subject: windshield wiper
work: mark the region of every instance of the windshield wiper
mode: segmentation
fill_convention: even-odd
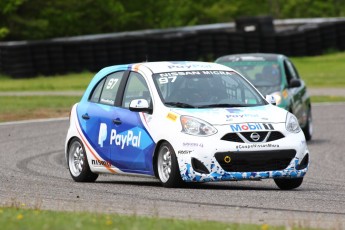
[[[166,102],[163,104],[182,108],[197,108],[194,106],[186,103],[178,102]]]
[[[232,104],[222,103],[220,104],[212,104],[200,106],[197,107],[200,108],[219,108],[234,107],[249,107],[254,105],[240,104]]]

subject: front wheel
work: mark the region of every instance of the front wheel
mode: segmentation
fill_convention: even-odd
[[[93,182],[97,179],[98,175],[98,174],[93,173],[90,169],[87,159],[86,153],[83,145],[79,139],[75,138],[71,141],[71,142],[69,146],[68,153],[68,165],[70,173],[74,181],[79,182]]]
[[[303,177],[299,177],[301,178],[290,178],[292,179],[280,178],[274,179],[275,182],[278,187],[283,190],[289,190],[297,188],[301,185],[303,181]]]
[[[164,142],[160,147],[158,153],[157,162],[156,160],[157,167],[158,177],[161,183],[164,187],[178,187],[182,185],[183,183],[181,177],[177,160],[175,152],[173,148],[168,142]]]
[[[309,109],[307,117],[307,123],[305,127],[304,129],[303,127],[303,131],[306,139],[308,141],[312,139],[313,130],[312,117],[311,109]]]

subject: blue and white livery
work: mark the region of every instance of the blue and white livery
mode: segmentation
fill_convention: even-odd
[[[202,62],[149,62],[135,64],[111,66],[103,69],[95,75],[85,92],[80,102],[74,105],[71,111],[70,122],[65,145],[65,154],[70,174],[75,181],[82,182],[95,181],[99,174],[135,174],[157,177],[164,187],[175,187],[187,182],[254,180],[272,178],[280,189],[293,189],[300,186],[309,166],[309,152],[304,135],[294,115],[267,102],[265,98],[255,89],[251,83],[231,68],[219,64]]]

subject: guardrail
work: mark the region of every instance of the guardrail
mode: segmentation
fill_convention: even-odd
[[[0,42],[0,72],[16,78],[30,77],[40,75],[51,75],[82,71],[86,70],[95,72],[106,66],[118,64],[150,61],[203,60],[211,61],[222,55],[249,52],[269,52],[280,53],[290,56],[303,56],[318,55],[330,50],[345,50],[345,18],[333,18],[274,20],[269,17],[253,17],[251,18],[239,18],[233,23],[227,23],[157,30],[147,30],[96,35],[79,36],[73,37],[52,39],[41,41],[24,41]]]

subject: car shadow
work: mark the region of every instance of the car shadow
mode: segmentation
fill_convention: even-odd
[[[328,139],[313,139],[315,138],[312,139],[308,141],[307,142],[308,145],[322,145],[326,143],[328,143],[331,141]]]
[[[176,188],[168,188],[171,189],[180,189],[178,190],[184,189],[203,190],[207,189],[208,190],[245,190],[249,191],[253,190],[258,191],[270,191],[281,190],[275,186],[272,179],[272,184],[268,184],[260,185],[256,184],[257,181],[249,182],[254,184],[253,185],[239,184],[242,182],[216,182],[194,183],[185,183],[181,186]],[[96,181],[95,183],[103,184],[124,185],[136,186],[155,187],[160,188],[158,187],[164,188],[159,181],[117,181],[111,180],[113,181]]]

